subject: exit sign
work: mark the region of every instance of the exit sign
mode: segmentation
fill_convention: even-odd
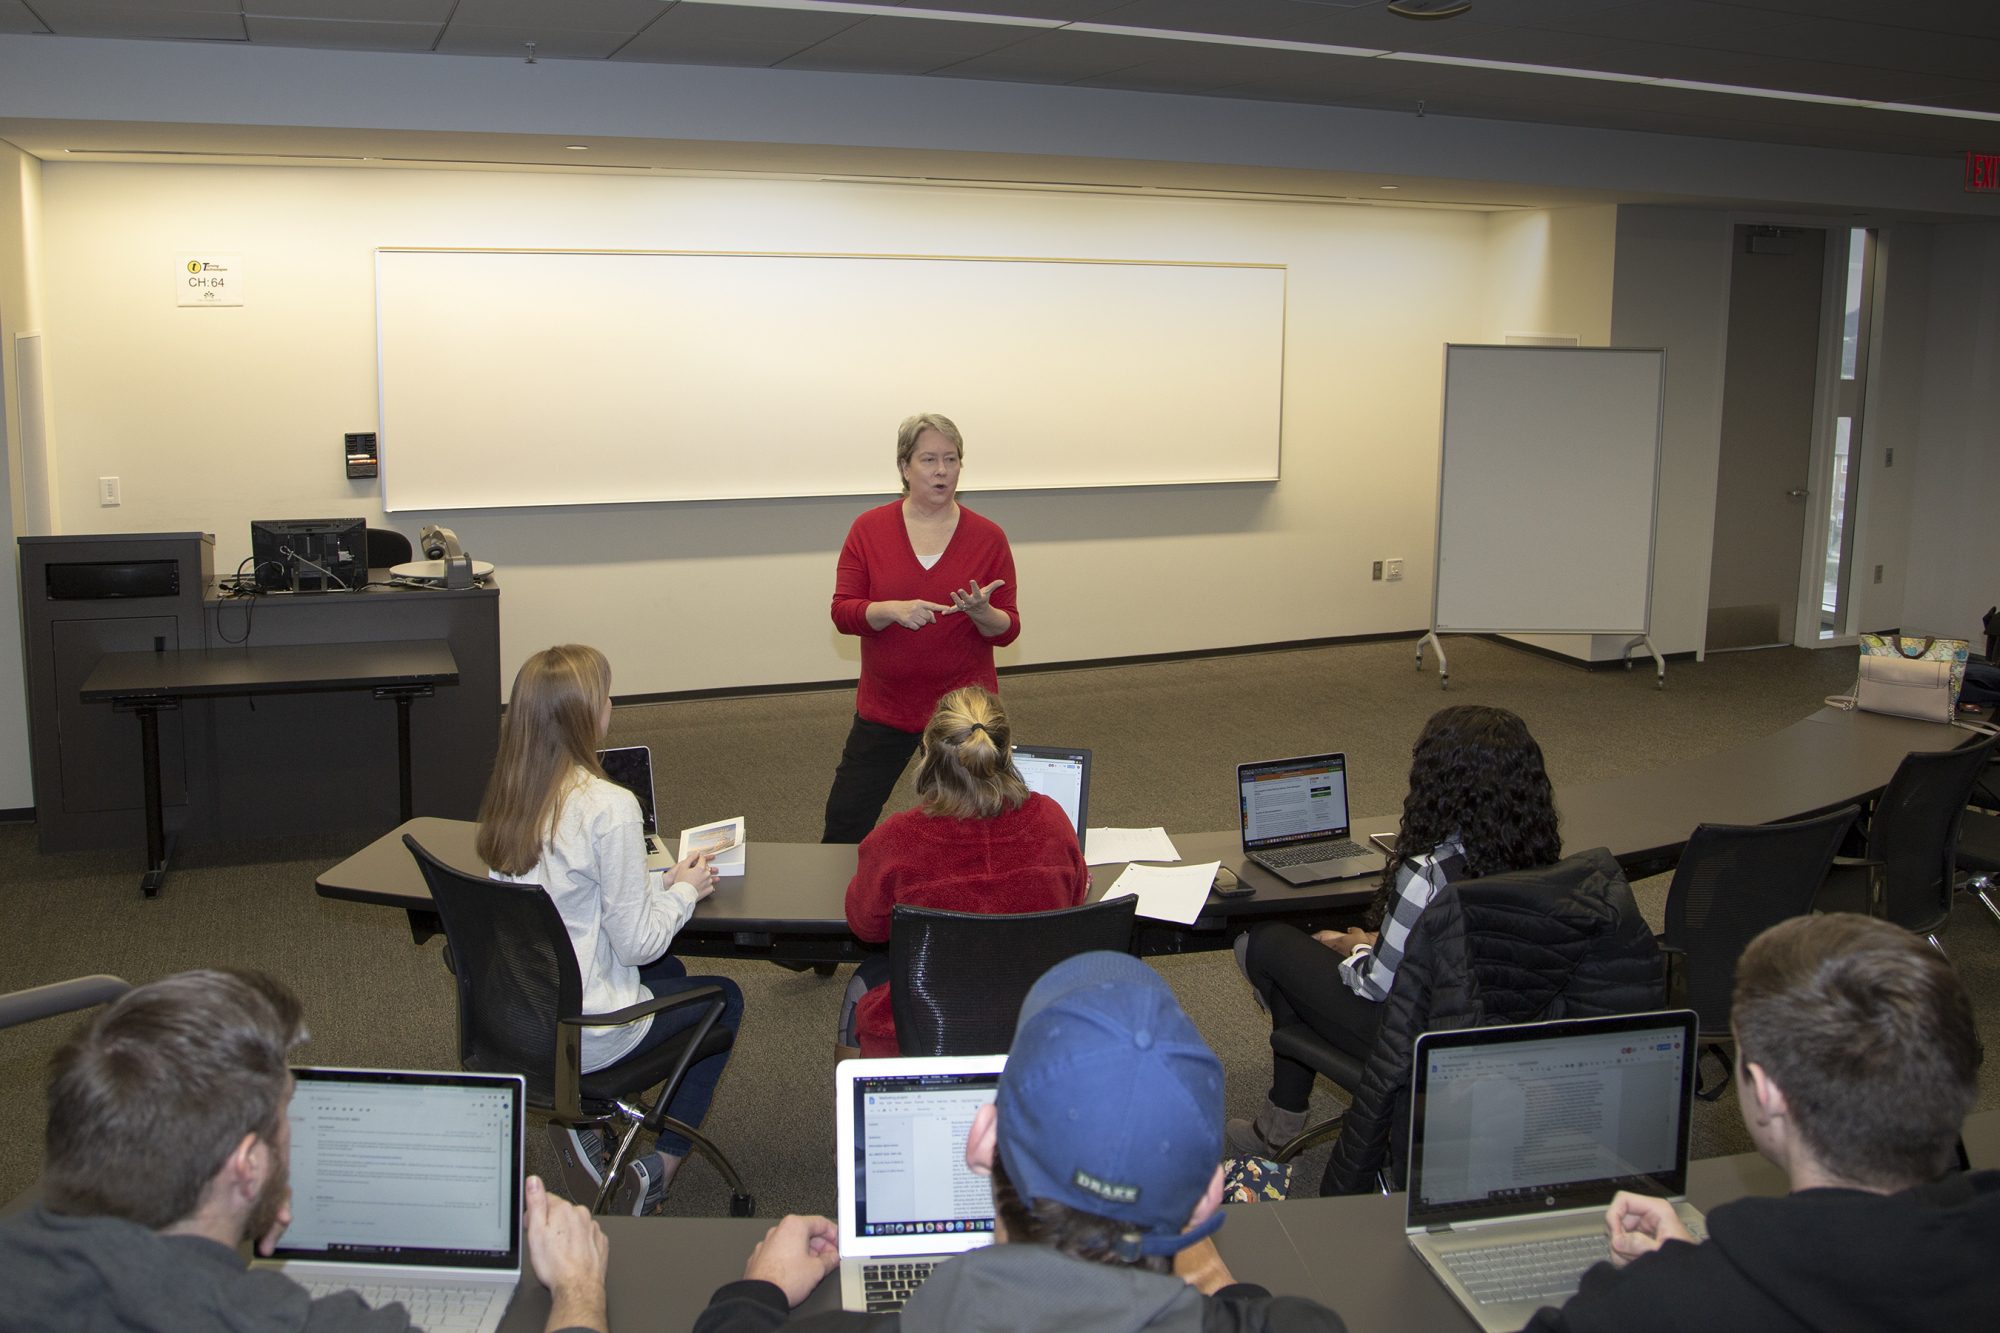
[[[1965,155],[1964,178],[1963,188],[1965,192],[2000,192],[2000,153],[1982,153],[1969,150]]]

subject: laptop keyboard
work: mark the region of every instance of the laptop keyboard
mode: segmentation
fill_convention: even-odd
[[[1439,1256],[1450,1273],[1479,1305],[1524,1301],[1558,1304],[1576,1293],[1582,1273],[1592,1265],[1609,1257],[1608,1238],[1601,1232],[1450,1253]]]
[[[902,1262],[863,1265],[863,1286],[867,1313],[898,1311],[940,1261],[936,1260],[915,1260]]]
[[[443,1285],[350,1285],[337,1282],[305,1281],[300,1284],[316,1299],[347,1291],[355,1292],[370,1308],[379,1308],[392,1303],[401,1303],[407,1308],[412,1325],[431,1333],[455,1333],[459,1330],[477,1330],[496,1304],[503,1301],[504,1293],[497,1287],[467,1287]]]
[[[1363,855],[1367,849],[1352,840],[1341,840],[1332,843],[1306,844],[1294,847],[1262,851],[1257,855],[1264,863],[1274,866],[1295,866]]]

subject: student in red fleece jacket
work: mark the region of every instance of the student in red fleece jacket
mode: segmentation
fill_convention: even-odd
[[[905,495],[899,500],[865,512],[854,521],[839,558],[830,615],[839,631],[861,639],[861,667],[854,720],[826,803],[823,843],[859,843],[869,832],[906,767],[939,697],[960,686],[973,683],[997,692],[993,650],[1014,642],[1020,631],[1012,553],[1000,527],[955,501],[964,447],[957,426],[939,414],[920,414],[903,421],[898,432],[897,463]]]
[[[921,736],[922,750],[916,777],[920,806],[890,816],[858,847],[858,869],[846,892],[846,914],[852,932],[863,942],[887,941],[893,905],[903,903],[954,911],[1005,914],[1051,910],[1083,903],[1091,880],[1075,832],[1062,808],[1043,795],[1029,792],[1011,762],[1010,729],[998,699],[980,686],[967,686],[944,696]],[[894,1056],[897,1048],[886,955],[875,955],[856,969],[843,1006],[836,1058]]]

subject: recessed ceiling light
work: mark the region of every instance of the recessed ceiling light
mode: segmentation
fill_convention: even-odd
[[[1400,189],[1400,186],[1394,185],[1385,185],[1378,186],[1379,189],[1387,191],[1391,191]]]
[[[565,146],[566,150],[580,152],[589,151],[589,146],[580,144],[571,144]]]

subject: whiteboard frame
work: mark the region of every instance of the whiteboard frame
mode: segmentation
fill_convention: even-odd
[[[1494,344],[1448,343],[1444,345],[1442,380],[1438,485],[1434,533],[1432,607],[1429,641],[1444,633],[1571,634],[1627,634],[1649,638],[1654,585],[1656,576],[1660,491],[1667,383],[1667,353],[1665,348],[1595,348]],[[1627,356],[1650,355],[1657,359],[1657,396],[1654,416],[1651,502],[1648,511],[1647,554],[1644,600],[1638,624],[1617,623],[1598,625],[1539,625],[1492,622],[1445,626],[1437,621],[1444,581],[1444,502],[1449,464],[1450,416],[1450,363],[1453,350],[1492,351],[1525,357],[1595,355]]]
[[[1226,270],[1264,271],[1277,274],[1274,345],[1277,360],[1271,382],[1271,439],[1267,455],[1261,448],[1250,469],[1180,477],[1114,476],[1067,480],[1054,476],[1024,481],[983,481],[973,489],[985,493],[1180,487],[1274,483],[1282,479],[1286,357],[1290,276],[1289,264],[1268,262],[1012,255],[970,255],[929,253],[518,246],[434,246],[382,245],[374,247],[378,429],[384,430],[382,496],[385,512],[486,511],[522,508],[572,509],[640,505],[859,497],[896,494],[893,482],[711,491],[693,494],[646,493],[625,497],[498,500],[486,497],[457,504],[422,492],[402,501],[395,497],[396,460],[403,452],[388,434],[389,377],[383,364],[383,257],[395,254],[651,257],[659,258],[821,260],[989,264],[1070,265],[1107,268]]]

